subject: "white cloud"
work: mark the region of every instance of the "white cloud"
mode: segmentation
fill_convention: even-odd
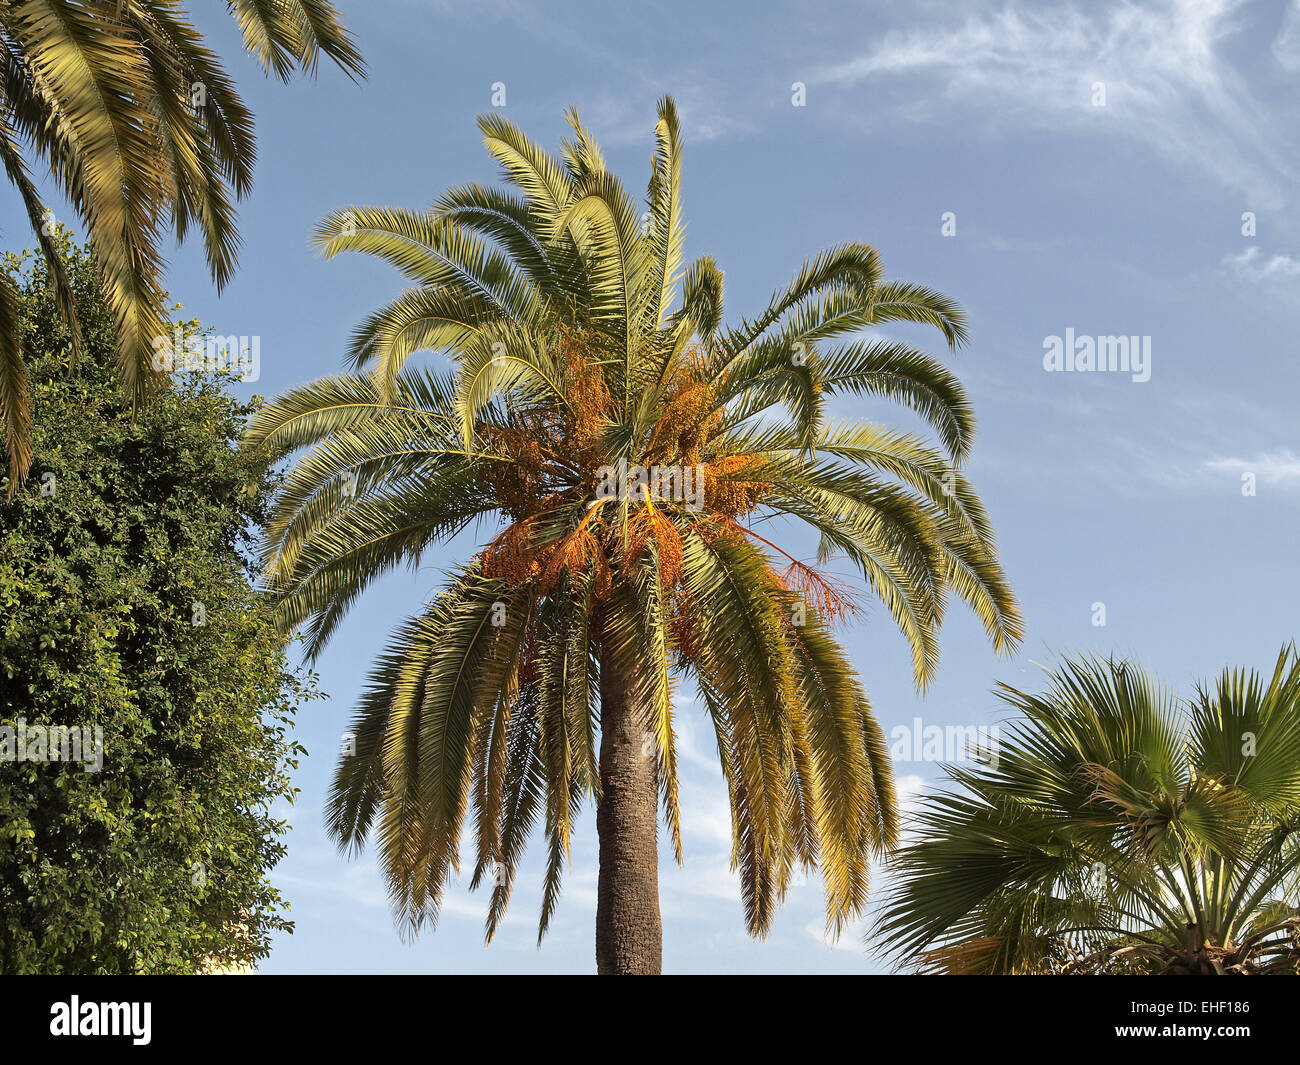
[[[1237,33],[1243,0],[1169,0],[1153,5],[1122,4],[1021,10],[1009,6],[996,13],[971,16],[952,29],[930,27],[889,31],[856,57],[820,69],[814,80],[847,87],[911,75],[931,84],[899,109],[914,119],[929,120],[938,109],[970,108],[979,111],[990,124],[1020,128],[1104,132],[1136,140],[1180,166],[1204,172],[1218,183],[1251,196],[1251,204],[1275,208],[1284,202],[1300,171],[1294,144],[1270,134],[1269,110],[1249,92],[1240,73],[1221,57],[1220,43]],[[1274,54],[1293,55],[1285,39],[1295,28],[1293,8]],[[1093,83],[1105,83],[1106,106],[1092,106]]]
[[[895,784],[896,794],[901,815],[905,818],[916,813],[927,787],[927,780],[916,774],[906,774],[896,777]]]
[[[1300,482],[1300,457],[1287,448],[1272,452],[1260,452],[1254,458],[1231,457],[1207,460],[1204,465],[1206,470],[1216,472],[1253,473],[1259,481],[1268,484],[1291,482]]]
[[[864,953],[864,941],[868,924],[865,918],[847,926],[838,939],[827,935],[824,922],[815,919],[805,923],[804,930],[809,937],[822,944],[828,949],[845,951],[857,954]]]
[[[380,881],[372,868],[366,865],[352,865],[341,870],[331,869],[314,876],[304,877],[282,872],[275,873],[275,881],[297,889],[335,898],[365,908],[387,910],[388,899]]]
[[[1300,259],[1286,254],[1263,255],[1258,247],[1251,246],[1238,253],[1232,253],[1225,256],[1220,265],[1221,269],[1232,277],[1254,284],[1264,284],[1291,279],[1300,278]]]

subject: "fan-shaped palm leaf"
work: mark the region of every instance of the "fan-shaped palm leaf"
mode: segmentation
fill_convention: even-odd
[[[958,788],[932,796],[922,814],[917,838],[893,857],[895,888],[876,931],[901,960],[933,971],[967,973],[1297,973],[1300,964],[1300,659],[1285,647],[1268,682],[1252,671],[1228,671],[1189,701],[1179,701],[1131,662],[1069,659],[1051,674],[1046,692],[1032,695],[1003,685],[999,696],[1021,715],[977,768],[950,770]]]

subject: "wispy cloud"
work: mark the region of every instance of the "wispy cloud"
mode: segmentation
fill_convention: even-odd
[[[865,918],[849,925],[838,938],[828,936],[823,922],[812,920],[805,924],[804,931],[811,938],[821,943],[828,949],[845,951],[861,955],[864,949],[863,940],[867,932],[868,922]]]
[[[1288,448],[1271,452],[1261,452],[1250,458],[1242,457],[1226,457],[1207,460],[1203,466],[1207,471],[1239,474],[1252,472],[1258,480],[1266,484],[1295,483],[1300,485],[1300,457]]]
[[[625,47],[625,42],[591,32],[582,10],[540,6],[521,0],[403,0],[409,7],[433,7],[440,19],[455,21],[460,27],[478,27],[485,21],[508,23],[527,34],[557,62],[557,73],[546,82],[551,88],[530,100],[538,114],[552,116],[571,105],[576,106],[583,122],[606,148],[650,144],[656,119],[654,104],[658,97],[671,92],[677,104],[684,139],[689,145],[725,141],[752,135],[759,129],[756,123],[728,105],[730,79],[699,64],[685,61],[664,65],[647,61],[647,57]],[[606,12],[610,30],[621,24],[615,12]],[[511,101],[526,100],[522,89]]]
[[[1233,279],[1254,285],[1273,286],[1279,283],[1292,282],[1300,278],[1300,259],[1286,254],[1263,255],[1258,247],[1251,246],[1238,253],[1231,253],[1225,256],[1220,265],[1220,270]],[[1297,295],[1293,286],[1288,286],[1288,291]]]
[[[1015,9],[971,16],[955,28],[898,28],[886,33],[860,54],[818,70],[815,81],[847,87],[907,76],[929,80],[930,88],[897,104],[897,111],[916,120],[930,120],[941,110],[972,109],[996,126],[1105,133],[1137,140],[1179,166],[1205,173],[1218,184],[1249,195],[1252,203],[1271,208],[1284,204],[1300,170],[1294,144],[1267,131],[1282,124],[1248,88],[1244,76],[1224,57],[1224,43],[1242,30],[1243,0],[1168,0],[1157,4]],[[1300,19],[1293,5],[1272,49],[1280,65],[1300,60]],[[1092,86],[1105,84],[1105,106],[1094,106]]]
[[[1272,52],[1278,64],[1288,71],[1295,72],[1300,71],[1300,0],[1292,0],[1285,13],[1281,27],[1272,45]]]
[[[603,144],[618,146],[650,143],[656,119],[654,102],[669,89],[677,103],[683,138],[688,145],[731,140],[751,135],[757,131],[756,124],[728,107],[726,89],[706,76],[694,73],[660,78],[625,70],[618,91],[604,90],[581,101],[579,109],[583,122],[595,132]]]

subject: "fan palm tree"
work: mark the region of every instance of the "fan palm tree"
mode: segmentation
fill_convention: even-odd
[[[1213,687],[1199,687],[1191,700],[1179,701],[1136,665],[1116,660],[1068,660],[1052,674],[1046,692],[1031,695],[1003,685],[999,696],[1023,717],[973,769],[950,769],[958,788],[934,796],[920,815],[916,838],[891,858],[897,880],[876,932],[900,958],[927,970],[951,973],[1296,974],[1300,968],[1300,665],[1293,648],[1284,648],[1267,683],[1255,671],[1225,670]]]
[[[478,122],[509,187],[454,186],[423,211],[353,206],[326,217],[316,236],[325,256],[364,251],[398,267],[413,285],[362,323],[351,344],[352,371],[290,391],[255,415],[246,440],[278,459],[299,452],[267,527],[266,576],[287,627],[302,627],[315,654],[375,577],[471,526],[486,530],[479,548],[420,614],[398,627],[372,673],[332,790],[328,823],[342,845],[356,849],[375,834],[396,913],[411,932],[436,917],[470,807],[475,818],[474,886],[491,879],[488,938],[502,920],[527,836],[539,820],[548,848],[539,939],[553,914],[577,810],[595,800],[599,841],[597,957],[600,972],[658,972],[661,946],[657,861],[659,803],[675,855],[682,858],[672,696],[681,677],[697,684],[714,730],[733,815],[734,853],[749,931],[764,934],[795,870],[820,865],[832,931],[862,909],[870,856],[895,841],[897,814],[886,745],[858,678],[832,636],[831,623],[853,609],[853,592],[823,569],[832,554],[852,560],[910,642],[917,684],[933,676],[947,592],[971,604],[998,649],[1017,642],[1021,627],[984,508],[962,472],[975,426],[961,383],[933,356],[887,339],[829,342],[886,320],[933,324],[953,346],[966,340],[961,311],[946,297],[915,284],[884,280],[877,251],[862,243],[837,246],[808,261],[757,317],[723,327],[723,275],[709,258],[683,264],[680,124],[671,99],[660,100],[647,202],[643,216],[575,115],[558,160],[497,114]],[[830,395],[895,399],[930,422],[941,446],[870,422],[830,423],[825,411]],[[767,517],[808,527],[820,538],[819,563],[799,561],[753,528]],[[424,348],[449,355],[446,369],[415,368],[407,358]]]
[[[159,382],[155,338],[164,337],[161,240],[169,221],[180,240],[195,226],[200,232],[213,278],[220,287],[231,277],[239,244],[231,195],[242,197],[250,188],[255,154],[252,120],[221,65],[174,0],[15,0],[0,3],[0,160],[25,209],[50,268],[70,334],[69,363],[75,369],[81,343],[67,274],[60,260],[53,213],[41,204],[24,151],[39,161],[85,223],[118,332],[118,359],[124,385],[138,402]],[[314,72],[323,53],[354,77],[363,74],[362,61],[331,5],[323,0],[228,0],[247,47],[268,71],[285,80],[298,68]],[[16,296],[6,282],[0,285],[0,417],[12,496],[30,468],[32,409],[15,312]]]

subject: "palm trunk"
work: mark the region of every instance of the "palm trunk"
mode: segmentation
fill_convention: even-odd
[[[602,791],[597,810],[599,845],[599,869],[596,941],[598,973],[626,976],[661,973],[662,929],[659,908],[657,838],[658,811],[654,748],[646,749],[647,723],[628,686],[632,671],[621,665],[616,654],[608,649],[603,653],[600,672],[601,719],[600,770]]]

